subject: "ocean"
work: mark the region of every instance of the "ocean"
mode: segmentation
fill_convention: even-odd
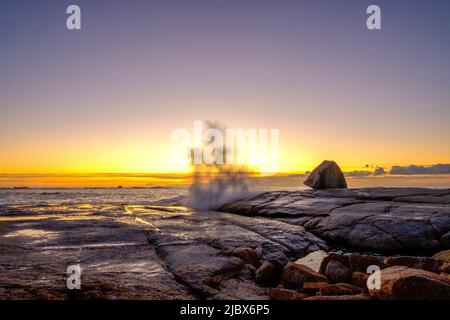
[[[180,186],[159,186],[155,187],[91,188],[10,188],[0,189],[0,206],[28,205],[33,206],[76,205],[88,204],[97,205],[152,205],[162,200],[186,196],[189,192],[189,184]],[[347,177],[348,187],[411,187],[434,188],[450,188],[450,175],[433,175],[423,176],[406,176],[362,177]],[[304,176],[291,176],[271,177],[262,179],[251,185],[251,191],[288,190],[299,190],[307,188],[302,184]],[[204,202],[210,200],[211,194],[210,189],[218,187],[223,188],[223,184],[218,185],[211,183],[206,188],[202,187],[200,201]],[[243,191],[243,187],[240,183],[237,189],[232,192],[239,194]],[[216,189],[215,194],[222,193]]]
[[[159,200],[168,199],[185,195],[188,193],[188,187],[157,187],[153,188],[58,188],[52,189],[48,188],[12,189],[0,189],[0,206],[18,206],[23,205],[44,206],[58,206],[63,205],[67,206],[88,204],[97,205],[150,205]]]

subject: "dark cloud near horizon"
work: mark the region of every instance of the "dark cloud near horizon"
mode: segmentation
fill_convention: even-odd
[[[381,167],[377,167],[374,171],[373,174],[374,176],[385,175],[387,173],[385,169]]]
[[[369,168],[374,168],[374,170],[373,171],[365,170],[356,171],[344,172],[344,175],[348,177],[361,177],[376,176],[385,175],[387,174],[386,170],[382,167],[370,165],[367,165],[364,167]]]
[[[434,164],[436,165],[426,166],[411,165],[407,166],[393,166],[388,174],[393,175],[402,175],[425,174],[450,174],[450,164]]]
[[[371,176],[373,172],[371,171],[367,171],[361,170],[363,171],[354,171],[344,172],[344,175],[347,177],[362,177]]]
[[[344,172],[345,176],[350,177],[366,177],[371,176],[394,175],[410,175],[427,174],[431,175],[436,174],[450,174],[450,164],[434,164],[436,165],[424,166],[419,165],[397,166],[392,166],[391,170],[389,171],[382,167],[365,165],[369,168],[375,167],[374,171],[368,171],[368,170]]]

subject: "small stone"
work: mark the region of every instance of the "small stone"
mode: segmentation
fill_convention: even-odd
[[[339,296],[340,295],[352,295],[359,294],[363,293],[363,289],[358,287],[353,286],[349,284],[344,283],[341,283],[337,284],[330,284],[327,286],[323,286],[319,291],[319,295],[328,296],[335,295]]]
[[[450,250],[444,250],[446,251],[442,251],[436,254],[432,257],[434,259],[440,261],[441,265],[440,267],[440,271],[446,273],[450,273]]]
[[[315,293],[317,292],[322,288],[330,285],[329,284],[328,282],[305,282],[302,290],[304,292]]]
[[[351,282],[352,285],[362,288],[365,290],[367,290],[367,279],[369,278],[369,274],[368,274],[361,272],[356,271],[352,273]]]
[[[385,268],[384,262],[383,261],[383,257],[373,256],[364,256],[357,253],[352,253],[349,258],[350,262],[350,268],[352,271],[356,271],[366,273],[369,266],[373,266],[373,265],[377,266],[381,269]]]
[[[290,261],[284,268],[281,275],[281,284],[289,288],[302,288],[305,282],[328,282],[327,278],[321,274],[303,265],[296,264]]]
[[[325,275],[326,269],[327,266],[330,261],[333,260],[340,262],[342,264],[347,267],[350,267],[350,262],[349,257],[350,256],[336,253],[329,253],[328,256],[327,256],[322,260],[319,271],[320,273]]]
[[[364,293],[364,289],[347,283],[339,283],[335,285],[341,288],[344,288],[351,291],[353,295],[354,294],[360,294]]]
[[[231,278],[220,283],[220,292],[212,297],[210,299],[227,300],[240,300],[245,299],[254,300],[267,299],[267,290],[258,286],[253,283],[245,281],[240,279]]]
[[[282,288],[267,288],[267,293],[270,299],[273,300],[301,300],[311,295],[304,293],[300,293],[296,291]]]
[[[327,264],[326,271],[325,273],[330,283],[335,283],[346,282],[350,280],[352,273],[350,269],[338,261],[332,260]]]
[[[255,249],[251,248],[237,248],[230,250],[226,250],[223,252],[225,255],[229,255],[241,258],[245,264],[250,264],[257,268],[260,266],[260,255]]]
[[[256,276],[256,272],[257,270],[254,266],[250,264],[246,264],[245,267],[245,268],[252,277],[255,277]]]
[[[304,182],[304,184],[314,189],[344,188],[347,188],[347,184],[344,176],[339,166],[335,163],[337,162],[325,160],[317,167],[312,171],[308,177]]]
[[[257,283],[263,286],[275,286],[278,284],[282,270],[283,270],[283,265],[280,261],[274,260],[270,260],[265,262],[257,269],[255,279]]]
[[[328,253],[322,250],[318,250],[312,252],[301,258],[296,260],[295,263],[304,265],[318,272],[320,271],[320,267],[323,261],[328,255]]]
[[[304,300],[316,300],[320,301],[335,300],[345,301],[364,300],[370,300],[372,299],[369,295],[365,294],[358,294],[356,295],[351,295],[331,296],[313,296],[305,298]]]

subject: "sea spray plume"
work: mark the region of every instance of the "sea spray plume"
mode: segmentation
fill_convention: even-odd
[[[256,182],[251,180],[251,176],[254,172],[245,166],[236,164],[223,164],[229,156],[235,156],[236,151],[225,142],[220,155],[217,149],[213,149],[213,152],[209,156],[216,160],[220,159],[223,161],[215,161],[203,162],[199,164],[194,163],[194,153],[200,151],[191,149],[191,160],[193,167],[193,181],[189,191],[189,195],[187,205],[193,208],[201,210],[213,210],[217,209],[225,203],[251,197],[257,194],[257,186]],[[202,155],[207,146],[215,142],[216,137],[210,137],[199,147]],[[225,134],[225,129],[217,123],[206,122],[208,128],[216,129]]]
[[[236,165],[226,166],[228,165],[196,165],[203,167],[194,170],[193,182],[189,191],[189,197],[187,205],[194,208],[202,210],[213,210],[217,209],[224,204],[229,202],[251,197],[257,194],[257,183],[249,178],[252,173]],[[206,166],[207,171],[204,170]]]

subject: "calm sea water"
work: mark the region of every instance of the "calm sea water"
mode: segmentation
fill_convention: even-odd
[[[186,195],[188,191],[188,187],[159,187],[157,188],[106,188],[84,189],[80,188],[42,189],[4,189],[0,190],[0,206],[5,205],[22,205],[26,204],[39,205],[67,205],[90,204],[108,204],[119,205],[123,204],[132,205],[150,205],[156,201]]]
[[[179,187],[157,187],[135,188],[53,188],[7,189],[0,189],[0,206],[19,205],[32,205],[36,206],[43,205],[77,205],[81,204],[116,205],[151,205],[160,200],[183,196],[188,194],[189,186],[181,186]],[[350,187],[413,187],[436,188],[450,188],[450,175],[436,175],[432,176],[395,177],[389,176],[378,178],[347,178]],[[278,177],[267,179],[258,185],[257,189],[262,191],[275,190],[295,190],[306,189],[302,184],[303,178],[295,177]]]

